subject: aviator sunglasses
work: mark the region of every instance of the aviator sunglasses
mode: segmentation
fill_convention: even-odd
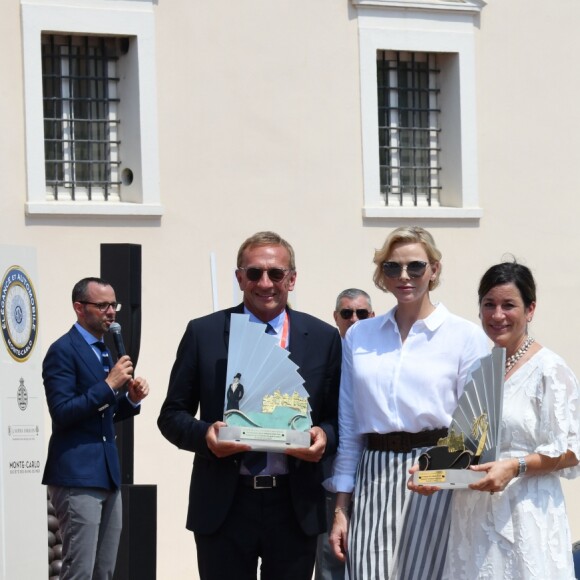
[[[340,310],[339,313],[342,319],[346,320],[350,320],[355,312],[358,319],[361,320],[369,318],[369,310],[365,309],[357,309],[355,310],[346,308]]]
[[[407,265],[403,265],[397,262],[391,261],[383,262],[382,267],[383,273],[389,278],[399,278],[404,269],[410,278],[419,278],[424,274],[428,263],[423,261],[410,261]]]
[[[245,268],[241,267],[237,270],[244,271],[249,281],[254,282],[258,282],[262,277],[265,270],[270,280],[275,283],[278,283],[282,281],[290,271],[289,269],[276,268],[264,269],[253,267]]]

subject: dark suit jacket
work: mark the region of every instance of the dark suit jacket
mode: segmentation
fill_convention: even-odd
[[[43,377],[48,406],[52,420],[52,430],[43,480],[46,485],[115,489],[120,486],[120,470],[113,423],[139,413],[140,407],[133,407],[123,394],[117,396],[104,380],[105,376],[102,364],[74,325],[70,331],[51,345],[43,362]]]
[[[223,420],[230,318],[231,313],[243,313],[243,304],[189,322],[178,349],[170,380],[167,397],[162,407],[157,424],[165,437],[178,447],[195,453],[190,492],[187,528],[197,533],[208,534],[215,532],[224,521],[232,504],[239,477],[241,454],[219,459],[210,452],[206,444],[205,435],[209,426],[218,420]],[[321,427],[327,435],[326,454],[336,453],[338,439],[337,416],[341,358],[341,341],[337,330],[312,316],[289,309],[290,335],[290,358],[298,367],[309,395],[313,424]],[[293,505],[297,519],[306,534],[314,535],[326,530],[324,496],[320,464],[288,458],[290,487]],[[195,418],[199,408],[199,419]]]

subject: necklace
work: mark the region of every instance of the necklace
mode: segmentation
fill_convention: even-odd
[[[528,336],[527,338],[520,348],[512,355],[506,359],[505,368],[505,374],[506,376],[509,372],[523,356],[534,342],[536,340],[532,337]]]

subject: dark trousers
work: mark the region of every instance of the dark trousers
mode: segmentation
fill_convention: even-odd
[[[258,576],[258,560],[261,559],[260,576],[261,580],[310,580],[313,573],[317,536],[309,536],[304,533],[299,525],[292,506],[289,488],[257,490],[247,487],[240,486],[227,519],[216,533],[209,535],[195,534],[200,580],[255,580]]]

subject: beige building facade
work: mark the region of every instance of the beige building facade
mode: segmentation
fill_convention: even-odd
[[[256,230],[274,229],[294,245],[299,270],[292,305],[331,323],[335,297],[343,288],[357,286],[370,292],[375,312],[384,313],[394,302],[372,285],[373,254],[394,227],[414,223],[430,229],[443,253],[442,285],[432,296],[458,314],[477,322],[477,281],[486,268],[510,254],[532,268],[538,284],[538,305],[531,332],[540,342],[563,356],[580,375],[578,348],[580,269],[576,267],[578,244],[580,134],[579,77],[572,60],[580,51],[580,4],[575,0],[544,2],[537,0],[248,0],[244,2],[185,0],[5,0],[2,5],[0,67],[0,173],[2,177],[1,244],[32,246],[37,251],[41,345],[43,351],[74,322],[69,293],[77,279],[99,273],[100,243],[134,243],[143,246],[143,323],[138,373],[148,378],[152,390],[135,425],[135,483],[158,485],[158,579],[197,578],[193,536],[184,528],[192,457],[168,444],[155,426],[177,346],[188,320],[240,301],[233,274],[238,245]],[[94,113],[74,111],[72,76],[81,54],[98,55],[111,49],[105,93],[88,93],[95,102],[108,101],[107,124],[112,139],[104,149],[108,169],[102,171],[70,150],[72,141],[86,140],[88,148],[99,150],[102,128],[98,120],[84,133],[71,131],[71,119]],[[580,539],[579,482],[565,483],[573,540]],[[417,101],[406,101],[406,82],[416,83]]]

